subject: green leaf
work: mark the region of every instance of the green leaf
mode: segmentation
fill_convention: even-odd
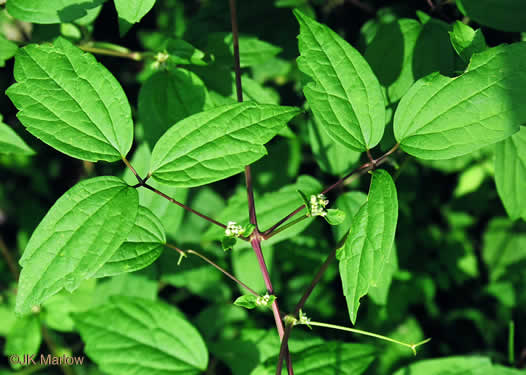
[[[299,9],[308,16],[315,19],[316,13],[315,11],[309,3],[309,0],[275,0],[274,5],[275,7],[280,8],[297,8]]]
[[[8,40],[2,35],[0,35],[0,67],[4,67],[5,65],[5,61],[13,57],[16,53],[18,49],[18,45]]]
[[[180,39],[168,38],[161,43],[157,50],[162,52],[166,52],[169,56],[167,62],[167,66],[171,69],[175,69],[177,65],[206,65],[208,64],[204,61],[205,53],[184,40]]]
[[[0,304],[0,321],[2,321],[2,325],[0,325],[0,336],[7,336],[17,319],[17,318],[13,310],[10,305],[4,304]]]
[[[327,215],[323,218],[331,225],[336,226],[341,224],[345,221],[346,215],[347,214],[343,211],[338,209],[327,209]]]
[[[452,45],[459,56],[465,61],[469,61],[474,53],[478,53],[484,51],[487,47],[485,39],[480,29],[474,30],[469,26],[457,20],[453,26],[453,30],[449,32]]]
[[[28,313],[34,305],[38,305],[64,288],[70,292],[78,288],[83,280],[93,277],[99,268],[110,259],[124,241],[134,224],[138,209],[138,195],[135,189],[128,186],[120,179],[113,177],[99,177],[82,181],[66,192],[52,207],[38,226],[31,237],[20,261],[22,267],[16,302],[16,312],[21,313]]]
[[[339,196],[335,202],[334,206],[342,210],[346,213],[345,219],[342,225],[331,227],[336,241],[339,242],[349,230],[351,228],[351,224],[354,217],[360,208],[367,200],[367,195],[362,192],[358,191],[350,191],[352,192],[347,192]]]
[[[376,355],[376,350],[373,346],[353,343],[331,342],[330,341],[319,345],[309,347],[299,352],[293,353],[292,358],[292,362],[294,365],[294,374],[301,375],[327,375],[331,374],[352,375],[359,375],[365,372],[366,370],[374,360]],[[275,374],[276,358],[272,358],[265,363],[265,372],[254,372],[259,375]],[[287,374],[285,367],[282,373]]]
[[[185,211],[182,207],[177,206],[163,197],[147,189],[138,189],[139,199],[139,204],[147,208],[162,222],[167,234],[174,238],[181,235],[179,228],[182,222]],[[151,151],[147,144],[143,143],[137,147],[131,161],[131,163],[139,175],[143,177],[147,175],[151,157]],[[181,203],[185,204],[188,194],[188,190],[170,186],[151,180],[147,182],[153,187]],[[136,185],[137,179],[128,168],[122,178],[130,185]]]
[[[204,110],[207,96],[207,90],[200,78],[192,72],[182,69],[173,69],[173,70],[157,72],[146,80],[139,91],[138,108],[138,115],[144,129],[144,138],[149,144],[152,147],[167,129],[184,118]]]
[[[420,361],[403,368],[395,372],[394,375],[485,375],[490,374],[492,365],[488,358],[480,357],[450,357]]]
[[[498,365],[493,365],[491,375],[521,375],[525,372],[523,370],[519,369],[506,367]]]
[[[299,195],[301,200],[305,206],[306,209],[309,215],[311,214],[310,205],[309,199],[305,193],[300,190],[297,190],[297,191]]]
[[[417,14],[423,26],[414,48],[414,55],[412,68],[415,74],[415,78],[419,79],[433,72],[439,72],[444,75],[451,76],[455,69],[455,52],[451,44],[449,35],[450,27],[448,23],[432,17],[425,13],[417,10]]]
[[[374,38],[365,51],[364,56],[367,61],[378,78],[379,82],[387,89],[387,94],[389,102],[396,102],[403,96],[415,81],[416,77],[413,68],[414,60],[418,63],[419,59],[414,54],[416,44],[423,27],[418,21],[411,19],[399,19],[394,22],[388,23],[380,23],[378,29]],[[434,43],[430,47],[435,48]]]
[[[520,227],[521,222],[514,222],[508,219],[498,217],[491,220],[484,234],[483,239],[484,245],[482,251],[483,259],[488,268],[490,281],[494,281],[509,278],[522,272],[516,273],[512,269],[522,269],[525,261],[526,263],[526,231]]]
[[[526,11],[521,0],[457,0],[457,5],[461,11],[471,19],[482,25],[503,31],[514,32],[526,31]]]
[[[227,251],[232,250],[237,241],[235,237],[226,237],[226,236],[221,239],[221,244],[224,251]]]
[[[22,21],[43,24],[65,23],[73,21],[83,17],[90,17],[99,13],[100,7],[106,0],[91,0],[87,1],[73,0],[49,0],[45,1],[37,0],[8,0],[6,4],[8,13],[12,16]]]
[[[35,153],[14,130],[2,121],[3,118],[0,114],[0,154],[30,155]]]
[[[199,333],[176,308],[167,304],[138,298],[122,297],[113,297],[108,304],[86,312],[74,314],[74,319],[83,340],[86,344],[85,351],[90,358],[96,362],[103,372],[114,375],[138,373],[145,373],[153,375],[184,374],[198,374],[207,368],[208,360],[208,351]],[[127,358],[123,362],[123,348],[126,348]]]
[[[154,5],[156,0],[114,0],[116,11],[117,9],[118,16],[120,33],[121,37],[126,34],[133,24],[137,23],[151,10]]]
[[[371,286],[369,289],[368,294],[372,301],[374,301],[378,305],[386,305],[387,303],[389,290],[392,282],[393,276],[398,269],[398,260],[396,251],[396,247],[394,244],[392,249],[384,267],[384,269],[381,273],[375,286]],[[423,337],[419,338],[423,340]]]
[[[164,251],[158,263],[161,268],[161,282],[180,288],[185,288],[191,293],[212,302],[221,303],[231,299],[232,291],[229,284],[225,281],[225,276],[220,272],[211,269],[209,265],[197,256],[191,256],[187,257],[177,266],[180,256],[176,251]],[[225,256],[221,248],[212,247],[216,251],[212,254],[201,250],[204,255],[213,259],[217,256]],[[215,260],[223,267],[229,267],[219,260]],[[207,246],[208,249],[213,246]]]
[[[468,168],[461,172],[459,176],[458,183],[453,193],[454,197],[458,198],[464,195],[475,192],[480,186],[488,175],[490,175],[491,168],[493,163],[487,160],[482,163],[476,164]]]
[[[174,186],[185,187],[199,186],[226,178],[243,171],[245,166],[250,164],[267,154],[266,149],[263,145],[275,136],[280,129],[292,118],[299,113],[298,109],[291,107],[286,107],[267,104],[258,104],[252,101],[217,107],[184,119],[173,126],[161,137],[153,149],[150,172],[155,180]]]
[[[259,83],[249,77],[248,75],[244,74],[241,79],[242,81],[242,85],[244,100],[247,101],[251,100],[263,104],[279,104],[280,98],[279,94],[272,88],[263,86]],[[237,95],[235,85],[235,72],[232,75],[232,94],[231,98],[237,99]]]
[[[246,237],[250,237],[251,233],[252,234],[256,227],[253,224],[249,223],[250,224],[246,224],[243,228],[243,235]]]
[[[328,133],[333,139],[350,148],[357,151],[363,151],[377,145],[383,135],[386,115],[383,95],[378,80],[365,60],[358,52],[339,36],[326,26],[318,23],[297,10],[294,11],[300,25],[299,48],[301,55],[298,59],[298,68],[312,79],[303,89],[306,98],[312,111],[318,122]]]
[[[6,338],[6,342],[4,350],[4,355],[8,355],[17,354],[22,362],[24,359],[24,355],[28,355],[37,354],[42,340],[40,322],[37,315],[27,315],[29,316],[18,317]],[[11,363],[12,367],[16,369],[22,367],[20,364]]]
[[[265,293],[267,289],[261,273],[257,259],[252,248],[249,248],[248,245],[244,245],[244,248],[237,248],[231,254],[231,259],[234,275],[257,292],[261,294]],[[269,272],[272,277],[276,277],[276,270],[274,266],[274,248],[265,242],[263,243],[265,261]],[[239,286],[239,290],[243,293],[247,293],[245,289]]]
[[[272,295],[268,295],[268,292],[263,296],[255,296],[251,294],[238,297],[234,302],[234,305],[242,307],[248,309],[253,309],[257,307],[265,307],[270,308],[276,299],[276,296]]]
[[[95,297],[92,306],[107,304],[112,296],[123,296],[146,299],[152,301],[156,300],[159,289],[158,273],[154,267],[149,267],[133,273],[126,273],[108,278],[100,279],[96,279],[97,282],[95,292]],[[80,311],[87,311],[91,306],[89,306]]]
[[[309,132],[309,142],[316,161],[321,170],[332,175],[337,176],[343,175],[346,172],[358,161],[361,153],[356,151],[350,150],[348,148],[333,140],[321,126],[314,120],[308,122]]]
[[[123,243],[113,255],[96,273],[94,277],[101,277],[112,276],[128,272],[133,272],[145,268],[154,262],[161,254],[166,242],[165,231],[162,224],[158,218],[147,208],[139,206],[139,208],[134,226]]]
[[[450,78],[436,73],[419,80],[402,99],[395,114],[394,123],[394,133],[403,150],[414,156],[424,159],[447,159],[463,155],[505,139],[519,130],[519,125],[526,122],[526,109],[522,104],[522,99],[526,94],[526,76],[522,73],[526,66],[526,42],[492,48],[473,56],[465,73],[458,77]]]
[[[17,116],[27,130],[47,144],[70,156],[90,161],[115,161],[126,155],[131,147],[133,139],[133,125],[129,103],[120,85],[107,69],[96,61],[92,55],[83,52],[63,38],[58,38],[53,44],[37,45],[32,44],[19,50],[15,59],[15,68],[14,73],[17,83],[8,88],[6,93],[20,111]]]
[[[43,315],[46,326],[54,330],[61,332],[71,332],[75,331],[75,325],[70,313],[85,311],[92,307],[94,300],[100,298],[100,291],[95,289],[96,285],[96,279],[90,279],[82,282],[78,289],[71,294],[63,290],[57,294],[51,297],[43,303]],[[132,286],[128,284],[129,288]]]
[[[280,53],[282,49],[267,42],[258,39],[257,37],[241,34],[239,38],[240,64],[241,68],[260,64]],[[214,63],[231,66],[233,61],[233,39],[231,33],[225,33],[217,32],[208,35],[207,51],[214,57]]]
[[[256,303],[257,297],[251,294],[247,294],[239,297],[234,301],[234,305],[248,309],[253,309],[257,306]]]
[[[351,320],[355,324],[360,298],[367,294],[370,288],[378,285],[386,264],[389,260],[393,246],[398,214],[398,205],[396,188],[390,175],[384,170],[374,171],[367,201],[359,210],[352,220],[351,230],[343,247],[338,254],[340,274]]]
[[[526,127],[521,127],[520,131],[504,141],[498,143],[496,147],[495,168],[495,180],[498,193],[510,218],[514,220],[521,218],[526,221]]]

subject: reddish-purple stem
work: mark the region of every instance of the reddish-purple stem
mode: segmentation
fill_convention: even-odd
[[[141,185],[139,185],[144,187],[149,190],[150,190],[166,199],[175,204],[196,215],[212,223],[225,229],[226,229],[226,225],[215,220],[189,207],[166,195],[150,185],[149,185],[145,183]]]
[[[323,190],[321,193],[325,194],[329,192],[343,183],[347,179],[353,175],[358,173],[362,174],[375,169],[386,161],[388,156],[395,152],[399,147],[399,143],[398,143],[383,155],[377,159],[372,158],[369,152],[369,155],[372,160],[366,163],[355,169],[348,174],[331,185]],[[263,232],[263,237],[267,238],[269,234],[270,234],[280,226],[305,208],[306,206],[302,205],[292,212],[280,220],[275,224],[268,229]]]

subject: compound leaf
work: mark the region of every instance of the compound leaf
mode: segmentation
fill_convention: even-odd
[[[390,259],[398,216],[398,205],[396,188],[390,175],[384,170],[374,171],[367,201],[359,210],[353,218],[350,232],[343,247],[338,254],[340,274],[352,324],[355,324],[360,298],[367,294],[370,288],[378,284],[385,265]]]
[[[526,127],[521,127],[520,131],[504,141],[498,143],[496,147],[495,168],[495,179],[498,193],[510,218],[514,220],[521,218],[526,221]]]
[[[526,91],[526,43],[517,43],[510,45],[503,45],[486,50],[479,54],[474,54],[466,71],[459,77],[451,78],[435,73],[427,76],[417,82],[402,99],[395,114],[394,123],[395,138],[401,143],[402,149],[412,155],[424,159],[447,159],[467,154],[488,145],[503,140],[519,130],[519,125],[526,122],[526,109],[522,104]]]
[[[297,59],[299,68],[312,79],[303,89],[305,96],[314,115],[319,124],[324,127],[333,139],[356,151],[363,151],[377,145],[383,135],[386,115],[383,95],[378,80],[364,58],[349,44],[329,28],[304,15],[300,10],[294,11],[300,25],[299,48],[301,56]]]
[[[243,102],[214,108],[194,115],[184,119],[173,126],[161,137],[153,149],[150,170],[152,177],[156,180],[173,186],[186,187],[199,186],[229,177],[242,171],[245,166],[254,162],[268,153],[263,145],[276,135],[281,128],[292,118],[300,112],[297,108],[266,104],[260,104],[253,102]]]
[[[47,144],[70,156],[90,161],[115,161],[126,155],[131,147],[133,136],[133,126],[130,107],[125,94],[118,82],[104,66],[98,63],[92,55],[83,52],[65,39],[59,38],[52,44],[38,45],[32,44],[19,50],[15,59],[14,75],[17,82],[8,89],[6,93],[20,111],[17,116],[27,130]]]
[[[71,292],[78,288],[82,280],[91,278],[102,265],[110,259],[124,241],[133,227],[138,209],[138,195],[136,189],[130,187],[117,177],[98,177],[80,182],[59,198],[40,223],[31,237],[20,261],[22,268],[16,302],[16,312],[21,313],[28,313],[34,305],[38,305],[64,288]]]
[[[124,242],[113,255],[97,272],[94,277],[101,277],[112,276],[127,272],[131,272],[139,270],[148,266],[156,260],[161,255],[164,245],[166,242],[165,231],[161,222],[148,208],[139,206],[139,208],[134,226]]]
[[[186,319],[181,312],[174,307],[164,303],[135,297],[119,297],[110,297],[110,303],[89,311],[74,314],[74,319],[83,340],[86,344],[85,349],[88,356],[95,361],[104,372],[115,375],[126,374],[141,374],[162,375],[175,374],[196,375],[207,369],[208,359],[208,351],[200,334]],[[123,358],[123,348],[126,348],[126,359]]]
[[[2,117],[0,114],[0,154],[32,155],[34,152],[24,141],[21,137],[18,136],[14,130],[2,121]]]

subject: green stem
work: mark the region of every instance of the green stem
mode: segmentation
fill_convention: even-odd
[[[96,47],[91,46],[87,44],[83,44],[85,45],[80,45],[77,47],[84,51],[96,54],[111,56],[124,58],[129,59],[136,61],[140,61],[144,58],[143,54],[139,52],[127,51],[120,51],[111,49]]]
[[[303,216],[292,221],[286,224],[279,227],[279,228],[267,235],[262,235],[263,239],[266,240],[276,235],[286,229],[310,217],[306,215]]]
[[[432,338],[428,338],[415,344],[411,344],[407,343],[381,335],[374,333],[357,329],[326,323],[309,321],[307,325],[329,328],[359,334],[376,338],[382,340],[390,342],[403,346],[407,347],[411,349],[414,355],[416,355],[416,348],[430,341]]]

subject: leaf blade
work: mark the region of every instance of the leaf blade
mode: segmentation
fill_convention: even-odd
[[[122,36],[126,34],[129,29],[133,26],[133,24],[137,23],[150,11],[155,4],[156,0],[114,0],[115,7],[118,13],[120,34]]]
[[[293,117],[300,111],[296,108],[250,102],[243,102],[214,108],[191,116],[179,122],[170,128],[159,140],[153,149],[150,170],[152,177],[159,182],[181,187],[189,187],[201,185],[229,177],[242,171],[245,166],[259,159],[267,153],[266,149],[263,145],[276,135],[279,130]]]
[[[137,216],[134,224],[126,239],[112,256],[94,275],[95,278],[111,276],[117,275],[128,272],[133,272],[145,268],[154,262],[162,253],[166,240],[165,231],[161,222],[147,207],[139,206]]]
[[[128,186],[120,179],[113,177],[97,177],[79,183],[69,190],[55,203],[35,230],[31,237],[20,261],[22,267],[15,308],[18,313],[28,313],[34,305],[38,305],[63,289],[73,291],[80,285],[81,281],[90,278],[111,257],[125,239],[132,227],[138,210],[138,196],[136,190]]]
[[[385,120],[385,106],[380,84],[366,61],[358,52],[339,36],[327,27],[316,22],[296,9],[294,13],[300,24],[299,47],[301,55],[298,59],[299,69],[312,78],[314,82],[309,82],[304,88],[304,94],[317,120],[327,131],[333,139],[356,151],[364,151],[377,145],[383,135]]]
[[[17,116],[27,130],[47,144],[70,156],[90,161],[115,161],[126,155],[130,149],[133,139],[133,123],[131,117],[131,110],[125,94],[120,85],[107,69],[97,62],[90,54],[84,53],[63,38],[57,38],[52,45],[29,45],[19,50],[15,59],[15,69],[14,73],[16,81],[6,92],[19,111]]]
[[[518,133],[503,141],[498,143],[496,147],[495,168],[495,180],[498,193],[508,214],[513,221],[519,218],[526,220],[526,198],[524,193],[526,189],[526,129],[523,125]]]
[[[190,71],[182,69],[173,69],[173,70],[157,72],[146,80],[139,91],[138,108],[138,114],[145,130],[145,139],[152,147],[163,134],[171,126],[184,118],[204,110],[207,96],[207,91],[205,86],[199,77]]]
[[[111,303],[90,311],[75,314],[74,319],[82,337],[86,344],[85,351],[101,368],[105,372],[113,374],[127,374],[135,372],[146,373],[154,375],[169,374],[197,374],[206,369],[208,362],[208,351],[199,333],[186,319],[181,312],[173,307],[164,303],[135,297],[125,297],[119,296],[110,298]],[[125,364],[118,359],[122,357],[122,346],[129,348],[128,357]],[[101,347],[101,340],[106,344]]]
[[[449,78],[435,73],[417,81],[401,101],[394,118],[394,126],[395,136],[404,151],[423,159],[447,159],[463,155],[504,139],[518,131],[520,124],[526,122],[526,111],[519,103],[526,92],[526,77],[522,73],[523,59],[526,55],[526,43],[517,43],[495,47],[474,55],[465,73],[459,77]]]
[[[6,6],[9,14],[18,19],[28,22],[43,24],[50,24],[70,22],[85,17],[90,18],[96,16],[100,9],[100,6],[107,0],[95,0],[88,2],[79,2],[79,0],[50,0],[43,2],[39,0],[8,0]]]
[[[0,114],[0,154],[8,154],[27,155],[31,155],[35,153],[14,130],[2,121],[2,117]]]
[[[373,173],[368,199],[358,211],[353,219],[350,232],[343,247],[338,254],[340,274],[352,324],[355,324],[360,298],[367,294],[371,286],[376,286],[385,265],[388,261],[394,244],[394,239],[398,216],[398,205],[396,188],[392,179],[386,171],[378,170]]]

